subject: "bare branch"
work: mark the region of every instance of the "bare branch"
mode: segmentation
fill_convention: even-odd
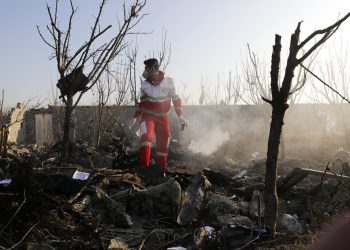
[[[312,39],[316,36],[318,35],[322,35],[323,34],[322,38],[314,45],[299,59],[298,58],[298,63],[300,63],[304,61],[313,51],[331,37],[336,31],[343,22],[350,16],[350,12],[347,14],[342,18],[333,24],[326,28],[321,30],[318,30],[314,32],[303,41],[299,44],[298,49],[300,49],[304,46]]]
[[[335,89],[320,78],[314,73],[303,65],[301,64],[299,65],[302,67],[312,75],[316,78],[323,84],[328,88],[330,89],[344,100],[349,103],[350,103],[350,100],[349,100],[344,96],[341,94]]]
[[[102,0],[102,1],[99,8],[98,14],[95,21],[94,25],[92,29],[91,34],[89,41],[93,41],[95,36],[96,29],[99,24],[99,23],[103,8],[104,8],[106,1],[107,0]],[[93,42],[88,42],[90,43],[87,43],[86,49],[83,54],[82,65],[84,65],[86,61],[86,57],[92,43]]]
[[[38,25],[36,26],[37,28],[37,32],[38,30],[39,35],[46,44],[53,49],[55,49],[54,45],[50,44],[43,36]]]
[[[78,55],[82,52],[87,50],[87,48],[91,46],[91,45],[95,40],[109,29],[113,26],[110,25],[105,28],[105,29],[100,32],[95,36],[88,42],[87,42],[78,49],[75,53],[70,59],[67,63],[66,65],[67,69],[69,66]],[[80,62],[76,64],[79,65],[80,65],[81,60],[82,61],[82,57],[78,62]]]
[[[303,41],[299,44],[299,49],[306,45],[309,41],[315,37],[315,36],[327,33],[335,28],[338,28],[350,15],[350,11],[349,13],[335,23],[326,28],[321,30],[317,30],[310,35]]]
[[[62,56],[65,64],[68,57],[69,42],[70,40],[71,35],[72,23],[73,17],[76,11],[74,8],[72,0],[70,0],[71,10],[71,14],[69,18],[68,28],[66,33],[65,38],[63,45],[63,52]]]
[[[65,104],[64,135],[63,140],[64,142],[63,153],[65,160],[68,157],[70,120],[73,109],[78,105],[84,93],[91,89],[99,80],[103,73],[114,59],[122,53],[129,45],[124,39],[138,23],[144,15],[138,17],[139,13],[145,5],[146,1],[140,2],[140,0],[136,0],[129,10],[124,3],[124,22],[116,30],[116,32],[110,40],[100,45],[96,45],[95,41],[113,26],[110,25],[101,30],[100,25],[100,21],[103,10],[106,6],[107,0],[101,0],[97,16],[94,21],[87,41],[74,52],[72,56],[68,56],[71,50],[70,45],[70,41],[72,33],[73,20],[76,10],[73,5],[73,1],[70,0],[70,8],[71,10],[66,31],[61,31],[58,25],[58,0],[56,0],[55,9],[53,12],[47,4],[47,9],[50,20],[50,26],[48,30],[51,36],[52,43],[44,38],[39,29],[38,30],[39,34],[48,46],[53,49],[57,63],[58,70],[60,74],[60,78],[57,85],[62,93],[60,97]],[[74,95],[80,93],[74,103]],[[126,96],[123,91],[122,96]]]

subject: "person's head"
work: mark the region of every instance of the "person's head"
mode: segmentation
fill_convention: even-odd
[[[159,74],[159,65],[158,60],[154,58],[151,58],[144,61],[145,67],[145,69],[142,75],[143,75],[144,78],[154,80],[158,80]]]

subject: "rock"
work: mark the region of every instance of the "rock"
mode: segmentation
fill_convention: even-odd
[[[279,230],[286,231],[284,232],[295,234],[301,233],[303,232],[303,228],[301,224],[296,217],[289,214],[284,214],[280,216],[278,220],[278,226]]]
[[[108,247],[108,250],[127,250],[129,249],[128,246],[121,238],[118,237],[116,238],[111,239],[110,244]]]

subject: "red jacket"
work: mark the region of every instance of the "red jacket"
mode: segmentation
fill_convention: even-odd
[[[178,116],[182,116],[183,113],[182,102],[180,98],[177,94],[175,85],[173,79],[168,77],[164,77],[164,73],[161,71],[161,79],[158,83],[154,83],[149,80],[146,80],[141,83],[141,87],[140,102],[138,103],[134,117],[140,117],[143,113],[158,116],[165,116],[169,113],[172,100],[176,112]]]

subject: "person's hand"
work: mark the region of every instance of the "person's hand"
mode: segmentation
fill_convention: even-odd
[[[189,125],[188,121],[182,116],[180,116],[178,117],[179,121],[179,122],[181,126],[182,130]]]

